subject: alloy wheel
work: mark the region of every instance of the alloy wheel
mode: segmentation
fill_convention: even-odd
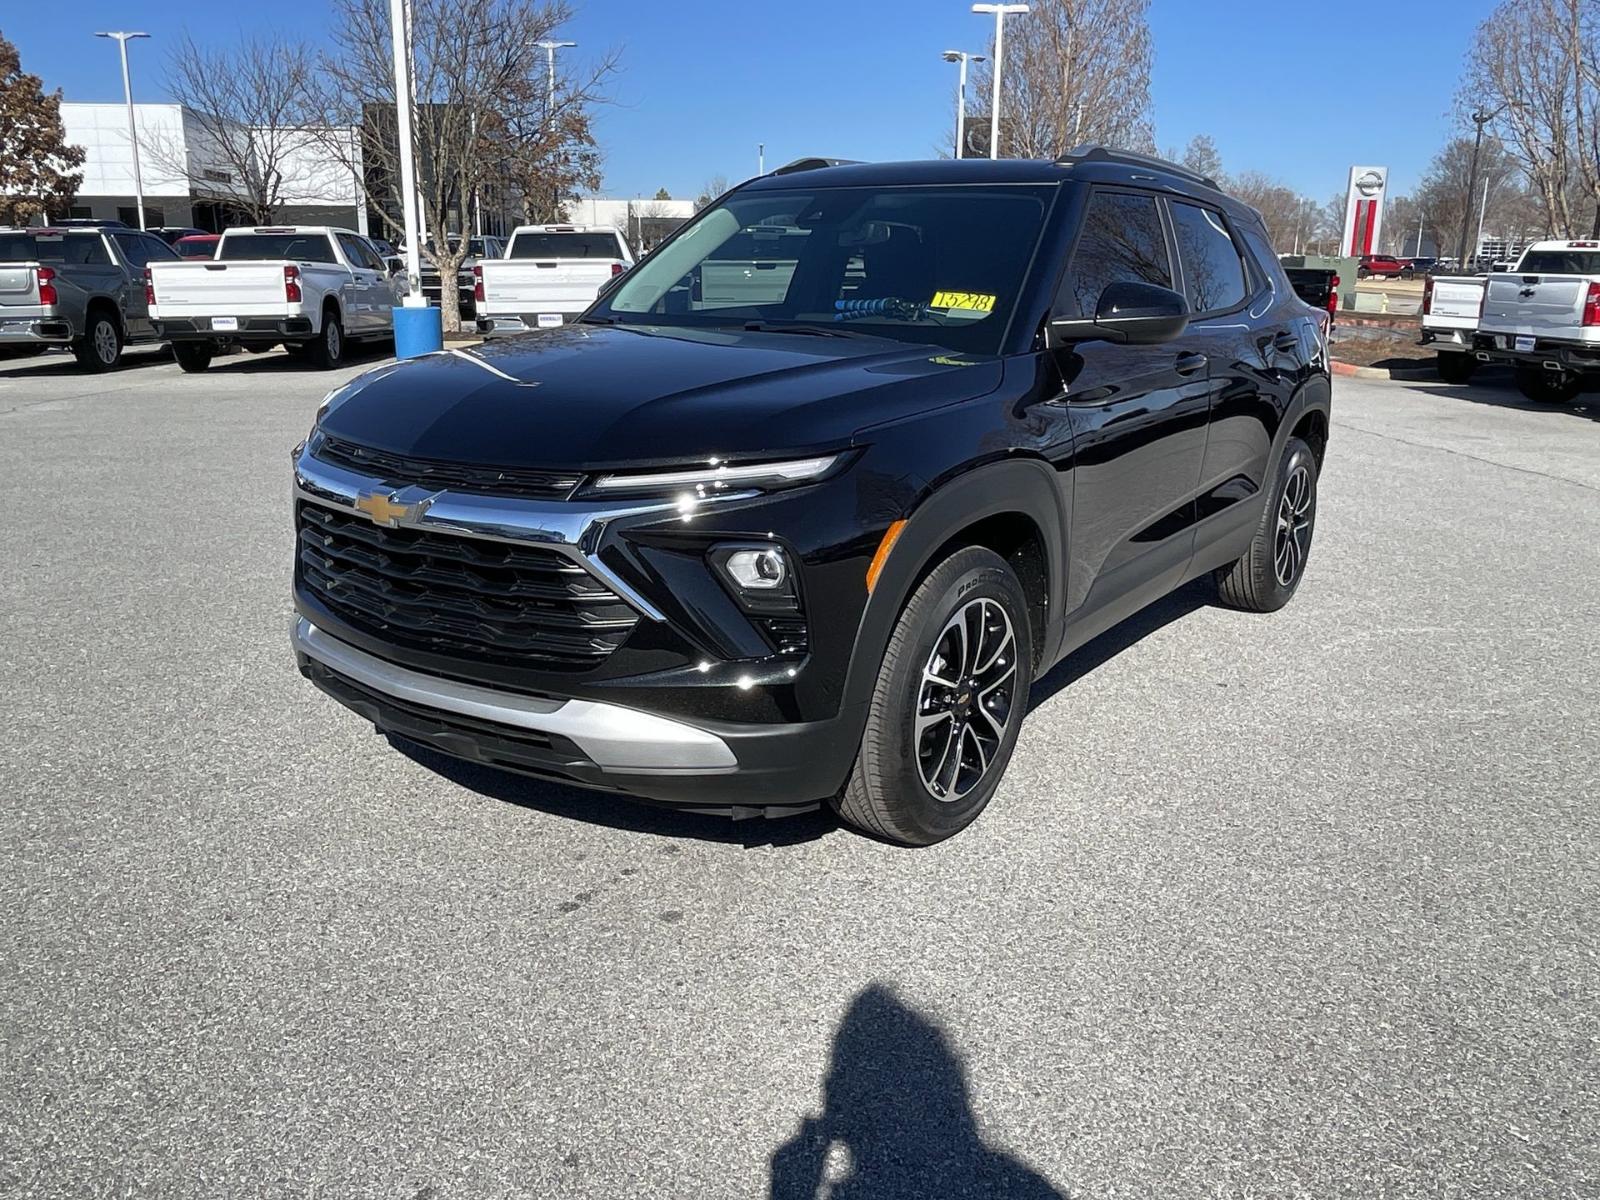
[[[117,333],[115,327],[107,320],[102,319],[95,324],[93,335],[93,341],[95,352],[100,361],[109,366],[116,361],[118,354]]]
[[[1006,609],[994,599],[982,598],[968,602],[951,617],[937,639],[922,672],[914,725],[914,741],[922,785],[936,799],[946,803],[961,800],[979,784],[998,754],[1010,722],[1016,677],[1016,638]]]
[[[1289,587],[1297,580],[1306,560],[1314,514],[1313,509],[1314,494],[1310,469],[1302,463],[1294,468],[1286,482],[1279,509],[1274,546],[1274,563],[1277,582],[1284,587]]]

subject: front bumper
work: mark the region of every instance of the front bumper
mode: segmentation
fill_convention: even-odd
[[[316,332],[309,316],[289,317],[236,317],[237,328],[231,329],[214,329],[214,317],[178,318],[162,318],[154,322],[159,340],[176,341],[194,341],[271,342],[313,339]]]
[[[25,318],[0,318],[0,345],[62,345],[70,342],[72,335],[70,323],[63,319],[51,317],[29,317]]]
[[[1520,366],[1532,366],[1554,371],[1583,374],[1600,372],[1600,343],[1587,343],[1539,337],[1531,337],[1531,348],[1518,349],[1519,342],[1527,345],[1527,335],[1479,332],[1472,338],[1473,356],[1483,362],[1497,362]]]
[[[406,737],[454,758],[693,811],[733,815],[757,809],[772,815],[811,810],[838,788],[817,764],[831,760],[843,727],[839,721],[776,726],[704,727],[612,703],[503,691],[419,672],[362,651],[297,616],[291,634],[299,671],[323,692],[372,722],[379,732]]]

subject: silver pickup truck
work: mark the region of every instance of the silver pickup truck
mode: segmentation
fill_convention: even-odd
[[[1600,379],[1600,240],[1552,240],[1532,244],[1511,271],[1488,277],[1482,315],[1474,339],[1474,356],[1481,362],[1502,362],[1513,366],[1517,385],[1526,397],[1540,403],[1566,403]]]
[[[143,278],[147,264],[178,260],[175,252],[153,234],[126,228],[6,228],[0,228],[0,358],[14,357],[52,347],[69,348],[82,368],[100,373],[118,366],[124,345],[157,342],[161,339],[150,318]]]

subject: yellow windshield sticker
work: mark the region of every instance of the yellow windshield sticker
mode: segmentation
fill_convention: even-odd
[[[930,307],[951,310],[961,310],[992,313],[997,297],[991,294],[953,291],[936,291],[930,303]]]

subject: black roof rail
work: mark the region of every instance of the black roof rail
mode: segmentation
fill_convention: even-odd
[[[1217,182],[1210,177],[1173,162],[1155,156],[1129,151],[1116,149],[1097,143],[1088,143],[1073,148],[1056,160],[1058,163],[1091,162],[1103,162],[1143,167],[1161,171],[1194,181],[1214,190],[1221,190]]]
[[[777,176],[798,172],[844,165],[856,165],[863,161],[837,158],[817,157],[804,157],[793,161],[775,169],[769,174]]]

